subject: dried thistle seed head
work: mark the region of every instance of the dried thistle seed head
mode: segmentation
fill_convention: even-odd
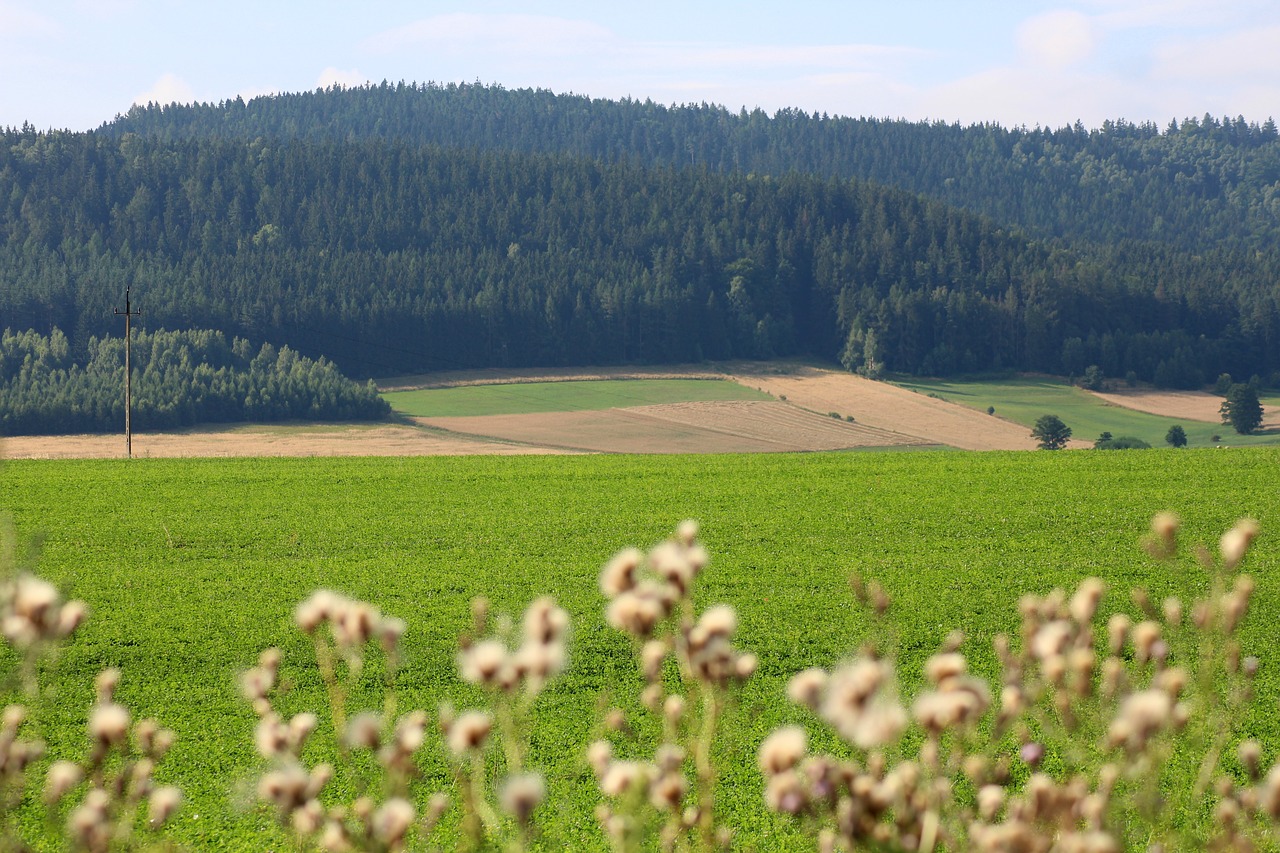
[[[307,772],[294,762],[270,771],[261,777],[258,784],[258,797],[275,805],[280,815],[286,815],[298,808],[306,801],[309,779]]]
[[[620,708],[612,708],[607,713],[605,717],[605,725],[611,731],[620,732],[628,729],[625,714]]]
[[[112,667],[104,670],[95,677],[95,686],[98,703],[106,705],[111,702],[120,680],[121,674],[120,669]]]
[[[570,624],[568,613],[557,605],[553,598],[545,596],[537,599],[528,606],[523,617],[522,626],[525,639],[532,642],[545,644],[556,643],[564,639]]]
[[[1033,655],[1042,662],[1061,655],[1074,635],[1074,630],[1071,624],[1065,620],[1056,619],[1042,624],[1034,634],[1031,643],[1031,650]]]
[[[600,780],[601,791],[607,796],[619,797],[633,790],[646,791],[655,770],[648,765],[632,761],[616,761],[609,764]]]
[[[378,748],[381,742],[381,734],[382,722],[381,717],[377,712],[365,711],[356,715],[349,721],[345,735],[345,740],[349,748],[360,748],[374,750]]]
[[[252,703],[258,700],[265,700],[269,692],[274,686],[274,673],[262,667],[254,667],[242,673],[240,679],[241,695]]]
[[[59,639],[69,637],[88,617],[88,606],[83,602],[78,600],[65,603],[60,610],[57,624],[54,634]]]
[[[727,639],[732,636],[737,626],[736,612],[732,606],[725,604],[720,604],[712,607],[704,611],[696,626],[690,631],[688,640],[691,648],[700,649],[716,639]]]
[[[650,791],[650,801],[653,806],[661,811],[673,812],[679,809],[683,802],[688,786],[687,780],[680,773],[670,772],[659,776],[652,785]]]
[[[666,743],[660,746],[655,753],[654,763],[662,773],[677,773],[683,765],[685,758],[685,750],[677,744]]]
[[[1153,688],[1133,693],[1124,699],[1118,714],[1108,730],[1108,740],[1112,746],[1123,746],[1132,752],[1141,751],[1149,738],[1173,722],[1174,703],[1172,697],[1164,690]]]
[[[492,727],[492,720],[488,713],[481,711],[468,711],[460,715],[450,726],[446,736],[449,748],[456,756],[462,756],[480,748],[484,745]]]
[[[683,717],[685,709],[685,700],[680,695],[672,695],[667,697],[663,704],[663,714],[665,719],[672,725],[678,724]]]
[[[759,662],[757,656],[753,653],[747,653],[739,654],[733,661],[734,676],[740,680],[745,680],[751,677],[755,672],[758,667]]]
[[[668,647],[665,641],[654,639],[646,642],[642,648],[640,655],[642,671],[647,681],[652,682],[660,679],[662,666],[668,652]]]
[[[772,775],[793,769],[804,756],[807,750],[807,735],[803,728],[796,726],[787,726],[776,730],[763,741],[758,751],[758,762],[761,770],[767,775]]]
[[[588,747],[587,754],[587,761],[598,776],[602,776],[607,769],[612,759],[612,745],[606,740],[597,740]]]
[[[1236,567],[1244,557],[1253,541],[1259,533],[1259,525],[1255,520],[1246,518],[1241,520],[1223,535],[1219,544],[1219,549],[1223,564],[1228,570]]]
[[[1071,598],[1068,608],[1071,618],[1080,626],[1091,624],[1105,588],[1103,583],[1099,578],[1091,577],[1081,582],[1076,592]]]
[[[499,799],[503,809],[514,817],[520,825],[527,825],[534,809],[545,799],[545,783],[541,774],[535,772],[514,775],[505,780],[501,788]]]
[[[334,769],[330,763],[319,763],[310,772],[305,790],[305,797],[309,799],[316,798],[333,777]]]
[[[676,538],[678,542],[686,547],[692,547],[696,540],[699,529],[698,523],[694,520],[690,519],[686,519],[678,525],[676,533]]]
[[[648,637],[658,623],[669,614],[669,606],[663,596],[643,585],[635,589],[622,592],[613,599],[606,609],[606,620],[613,628],[641,637]]]
[[[89,715],[88,728],[91,738],[98,743],[106,745],[123,745],[128,734],[130,719],[129,711],[118,703],[94,705]]]
[[[939,685],[944,681],[964,674],[967,670],[967,665],[964,657],[956,652],[931,655],[925,665],[925,674],[927,679],[935,685]]]
[[[273,758],[284,755],[288,751],[291,741],[288,729],[274,713],[267,713],[260,718],[255,728],[255,745],[259,755],[265,758]]]
[[[1165,691],[1174,699],[1179,698],[1186,687],[1189,679],[1187,671],[1180,667],[1171,667],[1160,672],[1154,680],[1155,686]]]
[[[1151,620],[1145,620],[1135,625],[1132,631],[1135,659],[1140,663],[1146,663],[1155,656],[1156,645],[1161,639],[1161,632],[1159,624]]]
[[[295,613],[295,622],[304,633],[311,634],[325,621],[333,617],[341,599],[337,594],[329,590],[322,589],[314,592],[297,606]]]
[[[15,735],[17,730],[26,718],[26,710],[24,706],[14,704],[5,707],[0,725],[5,735],[11,738]]]
[[[150,794],[148,805],[148,821],[151,828],[156,828],[164,824],[176,813],[180,806],[183,798],[181,790],[173,786],[165,786],[157,789]]]
[[[1119,654],[1123,649],[1131,623],[1130,617],[1123,613],[1116,613],[1109,618],[1107,627],[1109,648],[1112,654]]]
[[[636,586],[636,573],[644,558],[642,552],[634,548],[628,548],[618,553],[607,563],[602,571],[599,582],[602,591],[606,597],[612,599],[624,592],[631,590]]]
[[[1262,753],[1262,746],[1257,740],[1248,739],[1241,742],[1237,749],[1237,755],[1241,765],[1245,767],[1251,778],[1256,779],[1258,775]]]
[[[828,678],[827,674],[824,670],[817,668],[811,668],[802,671],[793,676],[788,683],[787,690],[788,698],[794,703],[808,707],[814,711],[820,706]]]
[[[486,686],[499,686],[504,680],[504,672],[510,665],[508,650],[499,640],[488,639],[475,644],[458,653],[457,660],[460,674],[465,682]]]
[[[416,817],[416,811],[409,801],[400,797],[393,797],[375,811],[372,821],[373,836],[380,842],[394,848],[399,846]]]
[[[1158,559],[1166,559],[1173,556],[1177,550],[1177,534],[1180,523],[1178,516],[1170,512],[1162,512],[1154,516],[1151,523],[1151,536],[1144,544],[1151,555]]]
[[[998,785],[991,784],[980,787],[978,794],[978,810],[981,817],[987,821],[993,821],[1003,806],[1006,798],[1005,788]]]
[[[79,766],[70,761],[60,760],[51,765],[46,775],[46,781],[44,793],[44,801],[51,805],[60,801],[68,792],[83,780],[83,772]]]
[[[395,733],[396,746],[402,753],[411,754],[420,749],[424,745],[427,720],[427,715],[422,710],[417,710],[400,717],[396,724]]]
[[[54,615],[59,596],[57,590],[51,583],[32,575],[22,574],[13,581],[10,605],[14,614],[41,628],[56,622]]]
[[[517,676],[528,680],[527,689],[535,691],[549,679],[561,673],[565,665],[565,646],[560,642],[551,642],[547,643],[528,641],[511,657],[511,663]]]
[[[767,807],[774,812],[789,814],[798,814],[808,805],[804,784],[800,775],[794,769],[769,776],[765,788],[765,799]]]

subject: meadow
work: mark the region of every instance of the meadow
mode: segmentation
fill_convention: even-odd
[[[1273,431],[1261,431],[1251,435],[1239,435],[1228,425],[1181,418],[1163,417],[1107,404],[1091,394],[1060,379],[1047,377],[1019,377],[1011,379],[966,381],[905,379],[894,383],[905,388],[984,411],[993,406],[997,416],[1021,423],[1030,429],[1042,414],[1056,414],[1073,430],[1073,439],[1093,441],[1105,430],[1116,436],[1130,436],[1142,439],[1154,447],[1164,447],[1167,430],[1176,423],[1185,429],[1189,447],[1266,445],[1280,443],[1280,436]],[[1262,395],[1261,401],[1270,411],[1280,406],[1280,397]]]
[[[0,507],[12,513],[20,534],[43,538],[39,572],[91,607],[91,616],[49,671],[39,727],[53,754],[82,750],[94,675],[108,665],[121,668],[120,702],[175,729],[179,739],[158,778],[187,792],[171,836],[196,849],[259,849],[287,844],[268,813],[253,805],[252,780],[262,765],[253,748],[254,717],[235,680],[268,645],[282,648],[289,712],[325,706],[309,645],[293,626],[294,607],[322,586],[368,601],[407,622],[406,662],[397,679],[401,707],[434,710],[446,699],[465,709],[481,700],[458,676],[453,656],[476,595],[515,618],[538,595],[553,595],[573,618],[568,671],[539,698],[529,763],[547,771],[548,798],[537,814],[545,849],[604,849],[593,810],[600,797],[584,755],[608,706],[623,707],[640,741],[652,745],[656,727],[636,705],[641,682],[628,640],[604,625],[600,566],[622,547],[654,545],[686,517],[699,520],[712,561],[695,590],[699,607],[726,601],[739,612],[736,645],[759,655],[759,672],[741,688],[718,747],[723,779],[719,794],[743,849],[806,849],[791,822],[765,810],[755,751],[767,733],[784,722],[808,723],[823,744],[812,714],[785,701],[785,682],[806,666],[831,666],[855,651],[868,635],[869,621],[848,590],[851,571],[880,582],[891,596],[892,647],[909,690],[920,683],[923,663],[952,629],[962,629],[972,670],[996,677],[991,637],[1017,627],[1017,598],[1098,575],[1109,585],[1101,612],[1133,611],[1127,591],[1144,585],[1155,599],[1204,593],[1207,575],[1192,560],[1155,564],[1137,546],[1154,512],[1172,510],[1184,517],[1186,541],[1212,543],[1241,515],[1258,519],[1264,534],[1246,564],[1259,584],[1243,636],[1246,653],[1263,655],[1257,698],[1237,722],[1241,732],[1261,739],[1271,762],[1280,734],[1274,711],[1280,690],[1272,633],[1280,615],[1280,580],[1274,576],[1280,515],[1275,479],[1280,450],[1252,448],[1139,453],[825,454],[636,457],[632,456],[78,461],[13,461],[0,465]],[[449,776],[436,740],[423,767],[427,791],[449,787]],[[31,808],[28,829],[39,834],[38,808]]]
[[[380,395],[397,411],[414,417],[441,417],[558,412],[587,411],[671,403],[734,400],[769,400],[769,395],[731,381],[703,379],[643,379],[621,380],[597,379],[595,380],[494,384],[389,392]]]

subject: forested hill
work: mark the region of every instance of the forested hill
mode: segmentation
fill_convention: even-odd
[[[1124,239],[1153,240],[1182,248],[1205,249],[1231,242],[1266,250],[1280,235],[1280,136],[1272,119],[1251,123],[1242,118],[1184,118],[1165,127],[1116,121],[1097,128],[1033,129],[834,117],[795,110],[735,112],[709,105],[666,106],[633,100],[609,101],[537,90],[508,90],[498,86],[383,84],[378,86],[327,90],[183,107],[136,107],[98,132],[116,137],[132,132],[156,139],[274,139],[342,141],[375,138],[422,144],[579,155],[592,159],[775,175],[796,171],[830,177],[855,177],[918,192],[1042,235],[1110,243]]]
[[[374,375],[455,367],[653,362],[811,354],[853,367],[942,374],[1002,367],[1078,373],[1090,364],[1172,384],[1193,384],[1224,371],[1247,376],[1280,366],[1275,256],[1231,249],[1192,255],[1142,244],[1077,251],[1047,246],[935,201],[869,183],[789,173],[775,177],[550,155],[435,147],[399,140],[155,139],[142,136],[9,131],[0,141],[0,326],[65,331],[73,352],[119,328],[112,311],[129,285],[148,328],[207,328],[333,360],[349,374]]]

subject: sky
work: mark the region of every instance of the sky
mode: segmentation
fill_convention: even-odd
[[[472,82],[673,104],[703,102],[772,112],[787,107],[837,115],[1057,127],[1079,121],[1089,128],[1114,118],[1161,124],[1193,116],[1280,118],[1280,2],[1276,0],[916,0],[657,0],[536,2],[404,0],[281,2],[277,0],[0,0],[0,126],[92,130],[138,103],[206,102],[369,82]]]

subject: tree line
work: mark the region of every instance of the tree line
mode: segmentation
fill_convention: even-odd
[[[371,383],[358,384],[343,376],[330,361],[305,358],[287,347],[277,349],[267,343],[255,351],[246,339],[236,338],[229,343],[221,332],[205,330],[164,331],[136,333],[132,343],[133,426],[140,430],[168,429],[209,422],[378,419],[389,415],[389,407]],[[108,432],[124,428],[124,338],[89,338],[84,360],[74,358],[67,336],[56,328],[48,335],[6,329],[0,336],[0,435]]]
[[[1060,247],[930,199],[868,182],[791,173],[774,176],[608,163],[571,156],[439,148],[378,139],[356,142],[112,139],[96,134],[16,132],[0,139],[0,309],[13,328],[63,329],[76,352],[112,331],[118,296],[130,285],[155,328],[207,327],[332,359],[349,373],[366,376],[455,367],[660,362],[805,354],[844,361],[849,368],[944,374],[1000,368],[1070,373],[1096,362],[1109,373],[1192,385],[1221,372],[1246,375],[1280,367],[1280,319],[1273,282],[1280,279],[1275,254],[1222,249],[1192,254],[1150,244]]]
[[[1106,242],[1134,239],[1203,249],[1228,242],[1263,248],[1280,234],[1280,138],[1274,120],[1248,121],[1242,116],[1171,118],[1166,127],[1117,119],[1088,130],[1080,123],[1053,129],[833,116],[795,109],[736,111],[709,104],[666,105],[632,99],[610,100],[493,85],[385,83],[181,106],[136,106],[98,131],[117,138],[132,133],[164,141],[203,139],[343,141],[375,138],[454,147],[569,154],[606,162],[630,161],[654,166],[779,175],[791,172],[868,180],[926,195],[1043,236]]]

